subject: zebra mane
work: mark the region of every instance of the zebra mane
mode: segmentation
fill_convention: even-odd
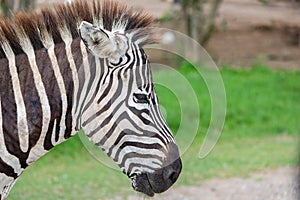
[[[5,54],[1,46],[5,43],[9,44],[15,55],[23,53],[20,43],[22,42],[22,37],[27,37],[32,44],[34,50],[37,50],[45,48],[44,44],[45,34],[50,36],[54,44],[58,44],[63,42],[61,33],[67,31],[72,38],[72,39],[79,38],[78,27],[83,20],[105,29],[112,31],[132,32],[134,41],[139,41],[141,46],[147,44],[153,43],[155,40],[152,36],[150,31],[143,31],[143,28],[148,28],[153,24],[154,18],[141,10],[136,12],[132,9],[128,9],[127,6],[112,0],[105,0],[100,3],[96,0],[77,0],[70,4],[58,4],[53,7],[55,8],[47,8],[29,13],[19,12],[10,19],[0,17],[0,58],[5,58]]]

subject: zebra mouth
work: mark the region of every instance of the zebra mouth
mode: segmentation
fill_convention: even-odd
[[[158,170],[157,170],[153,173],[148,173],[146,172],[138,174],[135,174],[131,176],[130,177],[132,181],[132,185],[133,189],[137,191],[145,194],[151,197],[153,197],[155,193],[161,193],[167,190],[175,183],[178,178],[182,168],[181,158],[176,159],[173,163]]]
[[[142,174],[131,176],[132,186],[135,191],[143,193],[151,197],[153,197],[155,193],[154,192],[149,181],[148,177],[146,173],[142,173]]]

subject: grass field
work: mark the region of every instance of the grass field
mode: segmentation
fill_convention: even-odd
[[[253,65],[253,69],[233,69],[225,66],[221,71],[226,90],[227,100],[227,116],[222,136],[211,154],[203,160],[198,158],[199,150],[210,120],[210,106],[209,95],[204,82],[188,64],[183,64],[179,71],[183,74],[193,87],[198,98],[201,117],[198,133],[192,144],[183,156],[183,171],[176,185],[191,185],[200,184],[203,180],[215,177],[224,178],[234,176],[246,177],[252,172],[268,168],[274,168],[282,166],[296,166],[300,128],[300,83],[300,71],[273,71],[258,63]],[[54,200],[59,199],[102,199],[117,195],[126,195],[134,193],[130,186],[130,182],[127,177],[120,172],[106,167],[94,159],[81,144],[79,137],[75,137],[53,149],[54,150],[28,168],[21,177],[10,194],[9,200],[32,199]],[[180,117],[179,103],[174,94],[165,87],[158,86],[157,90],[161,105],[165,108],[168,122],[174,133],[178,129]],[[171,78],[170,74],[162,70],[157,73],[166,79]]]

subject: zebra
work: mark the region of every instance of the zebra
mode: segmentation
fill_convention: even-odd
[[[153,17],[141,11],[137,11],[129,8],[125,5],[110,0],[98,1],[78,0],[68,4],[58,4],[52,8],[47,8],[29,13],[19,12],[10,19],[1,18],[0,23],[0,193],[1,200],[6,199],[13,185],[25,169],[55,146],[75,135],[79,130],[83,130],[90,140],[108,155],[130,179],[133,189],[150,196],[163,192],[173,185],[178,178],[182,168],[182,164],[175,140],[160,111],[151,73],[150,65],[143,46],[154,42],[153,32],[146,29],[152,26],[154,22]]]

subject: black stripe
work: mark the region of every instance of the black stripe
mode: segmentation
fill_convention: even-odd
[[[120,150],[126,147],[127,146],[132,146],[137,147],[143,149],[163,149],[163,148],[160,144],[156,143],[150,144],[145,144],[140,142],[136,142],[128,141],[129,142],[125,142],[120,146]]]
[[[97,128],[89,133],[88,136],[91,137],[95,134],[100,130],[101,130],[101,128],[108,124],[114,116],[114,113],[121,107],[123,103],[122,102],[118,104],[112,112],[112,114],[111,114],[103,121],[101,123]],[[108,132],[98,144],[100,145],[101,144],[106,141],[103,141],[107,139],[104,139],[110,137],[110,132]],[[97,113],[100,115],[101,113],[102,112]]]
[[[120,69],[116,68],[114,69],[109,73],[107,74],[107,78],[109,75],[109,83],[102,94],[100,98],[98,99],[97,103],[99,104],[107,95],[107,94],[111,93],[111,89],[114,81],[115,75],[116,74],[114,74],[116,70],[118,70]],[[102,82],[105,83],[105,80]],[[120,85],[120,81],[119,79],[119,83]],[[119,75],[118,76],[119,78]]]
[[[90,79],[88,85],[86,94],[89,94],[89,92],[92,87],[96,77],[96,61],[94,60],[98,59],[90,53],[88,53],[88,60],[90,72]]]
[[[71,86],[68,87],[71,88],[72,88],[71,90],[67,90],[67,100],[68,104],[66,117],[65,120],[66,128],[64,136],[65,139],[67,139],[71,136],[72,130],[72,98],[70,94],[70,92],[71,94],[73,89]],[[77,131],[79,131],[78,129]]]
[[[124,136],[137,136],[138,134],[132,130],[127,129],[123,129],[119,135],[118,133],[118,136],[114,143],[109,149],[107,155],[110,156],[113,150],[119,143]],[[164,143],[164,140],[162,140],[161,136],[155,132],[151,132],[146,130],[146,131],[141,132],[148,137],[153,137],[158,138],[158,140],[162,141],[163,144],[166,145],[166,143]],[[118,122],[119,124],[120,119],[118,119],[118,121],[114,123],[113,129],[109,130],[109,132],[113,132],[117,126]]]
[[[14,169],[9,165],[2,160],[0,156],[0,172],[6,174],[7,176],[12,177],[15,179],[18,177],[18,174],[14,172]]]
[[[110,102],[109,100],[107,104],[103,106],[101,110],[97,112],[84,122],[82,123],[82,127],[86,126],[87,124],[91,122],[98,116],[102,113],[106,111],[110,108],[111,104],[111,100]]]
[[[87,91],[83,91],[83,88],[86,80],[85,79],[85,74],[83,64],[83,57],[80,46],[80,40],[74,40],[71,45],[72,56],[74,60],[75,64],[75,65],[77,68],[78,77],[79,81],[79,84],[77,96],[75,96],[73,97],[77,99],[76,112],[77,114],[81,106],[80,103],[80,97],[86,95],[85,92]]]
[[[97,132],[101,130],[101,128],[108,124],[114,116],[114,112],[115,114],[117,110],[120,109],[120,108],[123,104],[121,101],[114,109],[110,115],[102,122],[101,122],[100,126],[99,126],[89,134],[90,137],[97,133]],[[108,131],[99,143],[98,143],[95,145],[102,146],[100,145],[104,144],[105,140],[110,137],[113,133],[114,132]]]
[[[149,109],[147,109],[139,110],[134,107],[129,107],[130,111],[136,115],[145,125],[150,125],[154,126],[154,124],[150,121],[142,116],[143,113],[149,116]]]
[[[72,128],[72,119],[73,121],[72,113],[73,93],[74,87],[74,83],[72,77],[72,72],[70,68],[70,64],[67,58],[66,53],[65,46],[64,42],[56,45],[54,49],[56,58],[57,58],[59,68],[61,73],[63,77],[65,87],[66,91],[68,105],[67,109],[67,113],[65,119],[66,128],[64,136],[65,140],[71,136]]]
[[[51,116],[50,123],[49,127],[46,127],[47,131],[44,143],[44,147],[47,151],[51,149],[54,145],[52,144],[52,140],[51,140],[53,132],[53,128],[55,130],[55,137],[58,141],[59,136],[59,132],[60,128],[54,127],[54,121],[56,120],[58,125],[60,124],[62,112],[62,100],[57,80],[56,80],[52,64],[49,56],[47,51],[35,51],[35,54],[36,62],[39,72],[41,75],[43,84],[48,98],[48,102],[50,106]],[[40,120],[42,119],[41,117]]]
[[[151,111],[157,113],[157,117],[156,119],[154,114],[150,114],[150,116],[152,116],[153,123],[154,122],[157,126],[158,127],[159,127],[161,131],[163,131],[165,138],[169,138],[173,137],[170,131],[170,129],[169,129],[165,120],[161,114],[159,107],[159,105],[157,104],[150,107],[152,108]]]
[[[125,161],[126,163],[127,159],[132,158],[139,158],[148,159],[146,158],[152,159],[156,159],[162,161],[162,158],[159,156],[151,154],[142,154],[135,152],[129,152],[131,153],[127,153],[122,159],[121,164],[120,162],[119,166],[125,166]],[[130,166],[137,166],[135,165],[140,163],[138,163],[130,163],[129,167]],[[117,157],[118,159],[119,153],[114,159],[115,162],[118,162]],[[148,166],[144,165],[148,168],[155,169],[150,166]]]
[[[166,154],[166,153],[161,145],[157,143],[150,144],[146,144],[138,142],[133,142],[129,141],[131,142],[124,142],[117,151],[117,152],[114,159],[116,162],[118,158],[120,153],[121,153],[122,149],[128,146],[132,146],[137,147],[143,149],[155,149],[160,150]],[[122,160],[123,166],[122,164],[118,166],[120,166],[123,167],[125,162],[126,162],[126,159],[134,157],[147,158],[151,158],[155,157],[159,160],[163,159],[155,155],[148,154],[148,157],[147,154],[140,154],[132,152],[131,152],[123,156],[126,158],[122,158]],[[133,167],[141,167],[141,165],[147,168],[151,169],[155,169],[150,166],[144,165],[140,163],[130,163],[129,167],[128,172],[131,172]],[[130,154],[132,157],[126,155]]]
[[[45,139],[43,145],[44,149],[48,151],[55,146],[53,145],[51,140],[54,126],[54,120],[51,120],[48,127],[47,133],[45,137]]]
[[[6,56],[3,50],[1,44],[0,46],[0,59],[6,58]],[[1,41],[1,37],[0,39]],[[0,66],[2,66],[1,64]],[[0,198],[1,200],[1,196]]]
[[[42,122],[41,117],[42,119],[42,109],[40,100],[37,89],[36,89],[33,76],[33,72],[29,66],[30,66],[27,56],[25,54],[21,54],[16,57],[16,64],[18,72],[20,82],[21,86],[21,90],[23,97],[25,105],[27,117],[29,136],[29,152],[33,146],[35,146],[38,141],[40,137]],[[43,50],[41,54],[46,54]]]
[[[90,91],[95,79],[96,75],[96,64],[95,59],[97,59],[96,57],[89,53],[88,55],[89,65],[90,73],[90,77],[89,81],[85,94],[82,94],[80,95],[84,95],[84,100],[83,98],[82,105],[80,107],[80,117],[83,112],[84,112],[86,108],[88,108],[87,106],[83,107],[85,105],[86,105],[87,98],[90,92],[92,92],[94,96],[91,96],[91,98],[88,103],[91,105],[91,104],[95,98],[95,96],[98,91],[99,90],[91,91]],[[77,124],[78,124],[82,123],[80,122],[81,118],[78,118],[77,120]],[[101,81],[101,78],[100,79]]]
[[[116,91],[110,101],[111,106],[117,99],[120,95],[123,89],[123,81],[121,77],[122,70],[121,69],[118,73],[118,87]],[[117,110],[125,103],[122,101],[117,105],[116,106],[112,112],[113,114],[117,112]],[[96,132],[100,130],[102,126],[100,125],[98,128],[91,132],[91,135],[95,134]],[[130,92],[129,90],[127,93],[127,98],[126,96],[125,101],[127,105],[129,103],[126,100],[127,99],[129,98]],[[132,84],[132,80],[133,79],[129,80],[129,84],[128,88],[131,88]],[[99,115],[104,111],[100,111],[96,114]],[[94,118],[91,117],[91,118],[89,122],[91,122]],[[111,137],[107,135],[106,135],[104,138]],[[105,141],[102,141],[103,139],[99,142],[102,143]],[[111,119],[113,116],[110,117],[110,118]],[[113,78],[112,76],[111,78]],[[89,135],[90,137],[90,134]]]
[[[102,114],[102,113],[110,108],[118,98],[120,95],[123,89],[123,81],[120,74],[121,74],[121,69],[118,73],[117,77],[118,83],[117,89],[113,95],[108,103],[99,111],[84,122],[83,122],[82,126],[86,126],[87,124],[92,122],[98,116]],[[100,98],[97,103],[99,104],[101,102],[99,101],[102,97],[103,99],[108,93],[109,91],[111,94],[111,86],[109,87],[109,86],[105,89],[106,93],[105,91]],[[110,85],[111,85],[112,85],[115,75],[114,77],[113,73],[111,74]]]
[[[8,152],[9,153],[15,156],[19,159],[22,168],[23,168],[27,167],[26,158],[27,160],[28,154],[22,152],[20,148],[19,137],[18,139],[17,118],[17,110],[14,96],[12,82],[8,66],[8,62],[4,62],[1,68],[0,67],[2,78],[0,91],[1,93],[1,102],[3,126],[3,132],[4,142]]]
[[[104,70],[103,68],[105,67],[104,64],[104,59],[99,59],[100,63],[100,66],[99,67],[103,70],[100,70],[100,77],[97,84],[96,89],[93,94],[91,100],[90,98],[89,102],[87,102],[85,107],[83,108],[82,113],[84,113],[91,105],[93,103],[96,96],[99,91],[101,83],[103,79],[101,78],[103,78]],[[94,58],[97,59],[99,58]],[[97,67],[96,65],[95,67]]]

